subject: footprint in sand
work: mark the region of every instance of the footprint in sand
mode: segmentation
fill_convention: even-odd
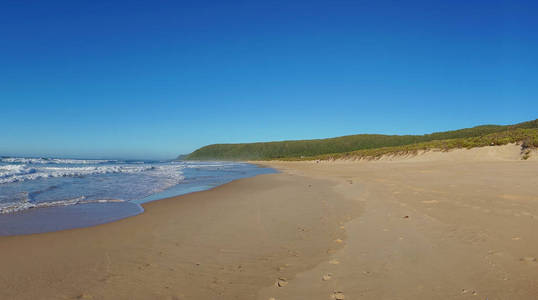
[[[276,283],[277,287],[284,287],[288,285],[288,282],[286,278],[281,277],[280,279],[279,277]]]
[[[469,293],[469,292],[468,290],[464,289],[463,288],[461,294],[464,295],[468,293]],[[470,292],[472,294],[471,295],[475,296],[479,294],[477,292],[473,290],[473,291]]]
[[[305,227],[299,226],[298,225],[297,230],[301,232],[307,232],[311,230]]]
[[[336,265],[340,263],[339,262],[337,259],[333,259],[329,261],[329,265],[330,264]]]
[[[345,296],[343,292],[339,291],[333,293],[332,298],[338,300],[344,300],[345,298]]]
[[[277,270],[278,271],[283,271],[291,265],[289,264],[287,264],[287,263],[283,265],[278,267]]]
[[[440,202],[437,200],[424,200],[426,201],[422,201],[422,203],[427,204],[436,204]]]
[[[530,264],[537,264],[537,259],[534,257],[523,257],[519,259],[521,260],[520,261]]]

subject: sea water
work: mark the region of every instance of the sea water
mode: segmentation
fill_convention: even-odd
[[[130,160],[109,160],[3,157],[0,160],[0,235],[36,233],[96,225],[134,215],[142,212],[141,204],[146,202],[212,188],[236,179],[275,172],[273,169],[259,167],[251,164],[231,162],[198,162]]]

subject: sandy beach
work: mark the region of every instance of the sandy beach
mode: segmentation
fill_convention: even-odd
[[[520,161],[517,145],[445,152],[432,152],[416,156],[387,158],[373,162],[351,161],[319,162],[267,162],[263,164],[279,169],[281,173],[238,180],[211,190],[157,201],[144,205],[144,214],[94,227],[33,235],[0,237],[0,299],[343,299],[538,299],[538,160]]]
[[[461,1],[56,1],[4,1],[1,6],[2,40],[0,54],[0,300],[476,300],[538,300],[538,0]]]

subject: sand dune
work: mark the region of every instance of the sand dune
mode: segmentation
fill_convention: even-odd
[[[470,161],[474,162],[479,161],[501,161],[538,160],[538,151],[535,149],[528,149],[529,155],[527,158],[523,159],[524,150],[522,150],[521,145],[515,144],[510,144],[499,146],[479,147],[468,149],[452,149],[447,151],[435,149],[420,151],[417,153],[401,154],[403,153],[384,155],[378,158],[370,158],[354,159],[338,160],[335,162],[347,162],[352,161],[367,162],[378,161],[382,162],[386,161],[397,162],[416,162],[439,161]]]

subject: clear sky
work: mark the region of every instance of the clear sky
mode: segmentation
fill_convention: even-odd
[[[358,133],[418,134],[485,124],[508,124],[538,118],[538,1],[378,1],[95,1],[8,1],[0,2],[0,155],[15,155],[150,158],[171,158],[210,143],[263,141],[330,137]]]

